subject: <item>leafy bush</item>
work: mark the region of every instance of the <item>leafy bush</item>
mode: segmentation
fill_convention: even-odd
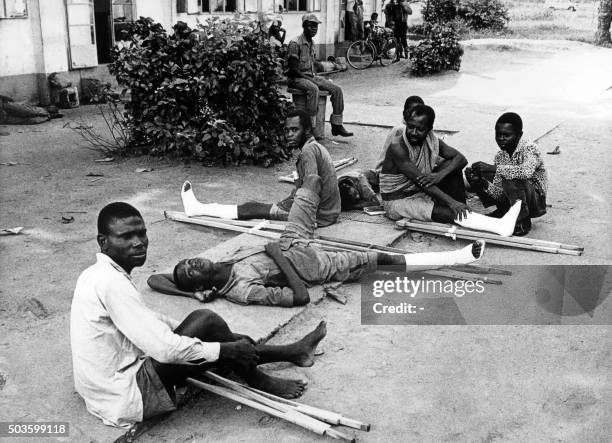
[[[434,25],[430,29],[428,38],[412,49],[410,54],[412,75],[421,76],[434,73],[444,70],[459,70],[463,53],[463,49],[459,43],[457,33],[452,26],[442,25]]]
[[[454,0],[429,0],[426,4],[422,11],[422,15],[424,23],[432,25],[445,23],[454,19],[457,15],[457,8]]]
[[[509,20],[509,12],[505,5],[499,0],[468,0],[465,4],[459,11],[460,18],[463,18],[469,27],[476,30],[482,30],[486,29],[495,30],[501,30],[505,28]]]
[[[115,49],[109,69],[121,85],[130,91],[130,101],[125,105],[134,143],[140,146],[139,151],[159,155],[187,156],[201,160],[206,164],[253,163],[268,166],[289,156],[282,133],[282,126],[289,103],[278,91],[277,86],[282,71],[282,62],[275,50],[268,42],[265,31],[256,22],[214,18],[194,30],[181,21],[173,27],[173,33],[168,35],[161,25],[153,22],[150,18],[141,18],[128,29],[129,44],[121,49]]]

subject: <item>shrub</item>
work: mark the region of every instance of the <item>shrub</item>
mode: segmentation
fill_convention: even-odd
[[[429,0],[426,4],[422,11],[423,22],[430,25],[445,23],[454,19],[457,15],[457,8],[454,0]]]
[[[193,157],[207,164],[225,164],[252,163],[267,166],[287,158],[290,154],[284,144],[282,126],[289,103],[278,91],[277,86],[281,74],[282,62],[275,50],[268,42],[265,31],[255,22],[214,18],[194,30],[182,22],[178,22],[170,35],[158,24],[147,18],[141,18],[128,29],[129,44],[121,49],[115,49],[109,69],[116,77],[119,83],[130,91],[131,97],[126,106],[127,117],[133,130],[132,137],[140,152],[153,154]]]
[[[459,70],[463,53],[463,49],[459,43],[457,33],[452,26],[444,25],[435,25],[430,28],[428,38],[412,49],[410,54],[412,75],[421,76],[434,73],[444,70]]]
[[[509,12],[505,5],[499,0],[468,0],[460,10],[459,14],[465,21],[469,27],[475,30],[483,30],[487,29],[494,30],[501,30],[505,28],[509,20]]]

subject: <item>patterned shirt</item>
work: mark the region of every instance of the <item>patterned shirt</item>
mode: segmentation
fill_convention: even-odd
[[[532,142],[527,142],[521,139],[511,157],[506,151],[500,150],[495,156],[494,163],[497,167],[493,182],[488,184],[486,192],[494,198],[500,198],[503,194],[502,179],[519,179],[528,180],[544,194],[546,194],[547,188],[547,175],[541,155],[536,143]]]
[[[296,58],[298,61],[298,70],[304,75],[314,77],[317,70],[316,67],[316,58],[313,40],[308,41],[304,34],[302,34],[289,42],[287,53],[287,59]]]

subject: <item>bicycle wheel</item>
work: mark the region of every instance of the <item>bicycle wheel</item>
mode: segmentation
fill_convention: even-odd
[[[382,66],[388,66],[397,58],[398,54],[398,43],[396,37],[390,37],[386,39],[383,45],[380,57],[380,62]]]
[[[347,50],[346,58],[349,65],[356,69],[360,70],[365,69],[370,66],[374,62],[376,55],[376,50],[370,41],[358,40],[352,43]]]

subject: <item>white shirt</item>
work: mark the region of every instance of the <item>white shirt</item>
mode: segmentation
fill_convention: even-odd
[[[88,410],[108,425],[127,427],[143,419],[143,400],[137,384],[136,375],[146,355],[162,363],[176,363],[191,364],[216,361],[219,356],[220,343],[205,343],[196,338],[177,335],[172,332],[180,322],[155,312],[148,308],[129,275],[107,255],[98,252],[96,263],[82,272],[76,284],[71,310],[70,330],[75,388],[84,399]]]

